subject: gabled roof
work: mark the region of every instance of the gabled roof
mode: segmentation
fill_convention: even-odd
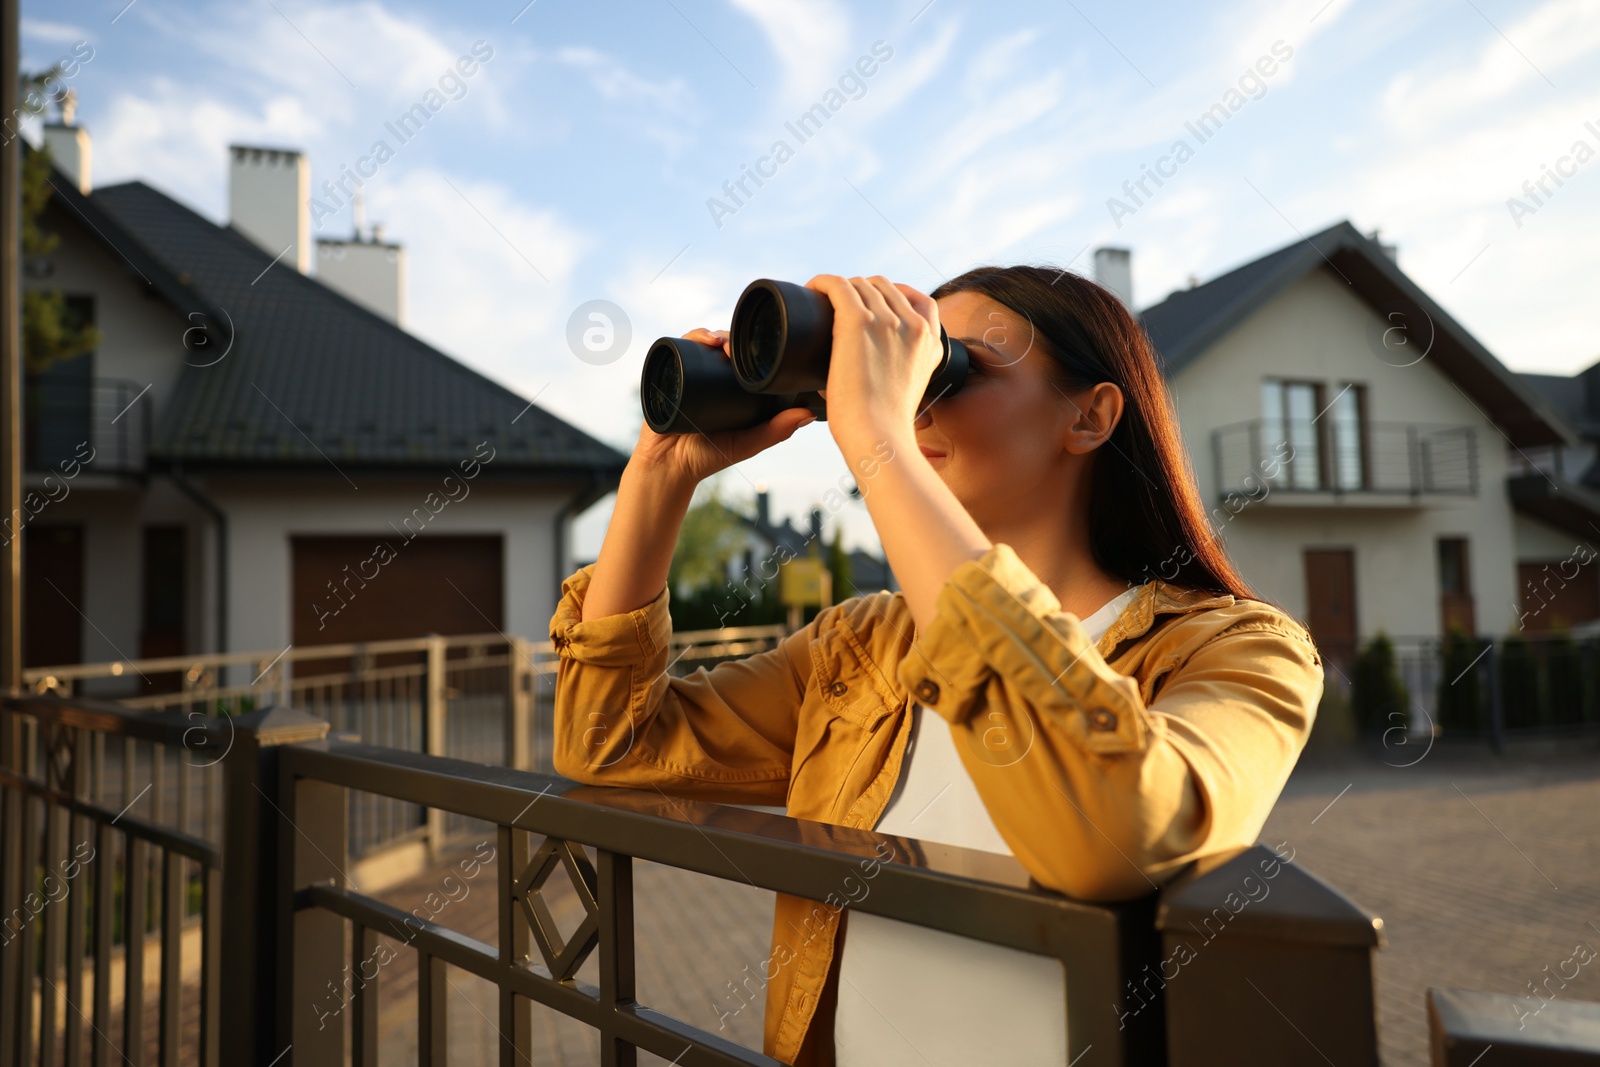
[[[1522,381],[1535,391],[1573,427],[1579,435],[1590,440],[1600,439],[1600,396],[1591,395],[1600,391],[1600,363],[1576,375],[1568,376],[1528,373],[1518,374]]]
[[[53,182],[55,196],[192,324],[206,327],[213,345],[190,354],[150,441],[151,465],[247,469],[385,469],[399,472],[457,464],[486,440],[496,451],[486,470],[561,478],[616,475],[627,457],[316,281],[279,262],[232,228],[218,226],[141,181],[109,186],[84,197],[58,173]]]
[[[1509,370],[1406,275],[1373,240],[1361,234],[1346,220],[1327,229],[1263,256],[1192,289],[1177,291],[1139,314],[1149,336],[1165,360],[1169,376],[1179,372],[1260,307],[1314,270],[1326,269],[1386,318],[1394,311],[1405,317],[1389,320],[1406,324],[1412,332],[1433,324],[1425,356],[1520,447],[1570,442],[1576,435],[1545,399]]]

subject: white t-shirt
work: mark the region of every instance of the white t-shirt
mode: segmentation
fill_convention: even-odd
[[[1066,1064],[1065,975],[1059,960],[853,910],[845,925],[835,1026],[836,1067],[920,1067],[1000,1062],[1015,1067]],[[1011,855],[963,766],[951,730],[936,712],[914,703],[913,722],[897,785],[875,829],[880,832]],[[1080,622],[1091,641],[1096,643],[1133,599],[1137,589],[1129,589]]]

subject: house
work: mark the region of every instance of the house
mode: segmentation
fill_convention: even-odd
[[[309,164],[299,152],[242,146],[231,148],[230,224],[221,227],[142,181],[92,188],[86,132],[64,119],[44,131],[56,165],[42,224],[61,238],[55,251],[25,264],[25,287],[58,290],[101,335],[96,351],[53,366],[28,382],[26,507],[5,529],[25,536],[25,662],[36,665],[498,630],[535,637],[544,630],[570,566],[569,520],[616,486],[627,457],[418,339],[403,328],[403,250],[368,233],[311,247],[308,217]]]
[[[735,511],[736,517],[747,532],[748,543],[730,567],[730,580],[736,584],[747,575],[758,575],[763,562],[770,559],[799,557],[811,554],[813,544],[825,560],[828,553],[828,546],[823,537],[823,509],[813,508],[808,514],[808,527],[803,530],[795,526],[792,519],[786,518],[780,525],[771,519],[768,491],[763,487],[757,487],[754,516]],[[885,559],[857,547],[848,553],[855,590],[834,590],[835,602],[885,589],[893,591],[899,588]],[[776,556],[781,546],[784,551],[782,556]]]
[[[1581,442],[1547,391],[1512,373],[1400,269],[1394,249],[1342,222],[1145,308],[1139,317],[1162,357],[1199,487],[1233,559],[1257,591],[1305,621],[1334,665],[1348,664],[1360,642],[1381,631],[1408,638],[1437,638],[1452,627],[1496,637],[1528,625],[1527,567],[1568,558],[1591,521],[1600,524],[1600,501],[1592,489],[1565,477],[1554,459]],[[1097,272],[1115,288],[1126,252],[1105,249]],[[1580,571],[1592,593],[1595,567]]]
[[[1543,630],[1600,619],[1600,583],[1590,562],[1600,555],[1600,362],[1573,376],[1524,374],[1520,377],[1564,417],[1578,435],[1578,441],[1554,452],[1542,472],[1524,476],[1512,487],[1520,509],[1530,517],[1519,526],[1518,585],[1522,599],[1522,619],[1529,630]]]

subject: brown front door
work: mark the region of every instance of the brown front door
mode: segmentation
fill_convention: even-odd
[[[1444,635],[1456,630],[1471,636],[1476,634],[1475,609],[1470,579],[1468,544],[1465,538],[1440,538],[1438,544],[1440,583],[1440,609],[1441,631]]]
[[[66,665],[81,663],[84,596],[84,531],[81,525],[28,526],[23,531],[23,661],[25,667]]]
[[[1307,592],[1307,624],[1324,657],[1347,667],[1354,661],[1357,639],[1354,569],[1354,552],[1347,549],[1308,549],[1304,552]]]

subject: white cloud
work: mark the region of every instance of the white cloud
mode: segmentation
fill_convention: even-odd
[[[70,44],[89,38],[89,33],[75,24],[35,19],[24,17],[21,21],[20,29],[23,38],[54,44]]]
[[[372,188],[370,212],[389,221],[391,233],[407,247],[409,328],[432,344],[528,396],[540,389],[561,366],[551,354],[557,345],[565,353],[564,333],[570,287],[576,263],[591,241],[550,209],[529,205],[500,183],[420,166]]]
[[[778,114],[809,105],[838,78],[843,69],[856,58],[850,17],[836,0],[731,0],[733,6],[755,22],[777,58],[781,83],[771,86],[769,78],[752,76],[763,98],[772,102],[772,110]],[[762,67],[736,56],[731,59],[741,69],[762,74]]]

